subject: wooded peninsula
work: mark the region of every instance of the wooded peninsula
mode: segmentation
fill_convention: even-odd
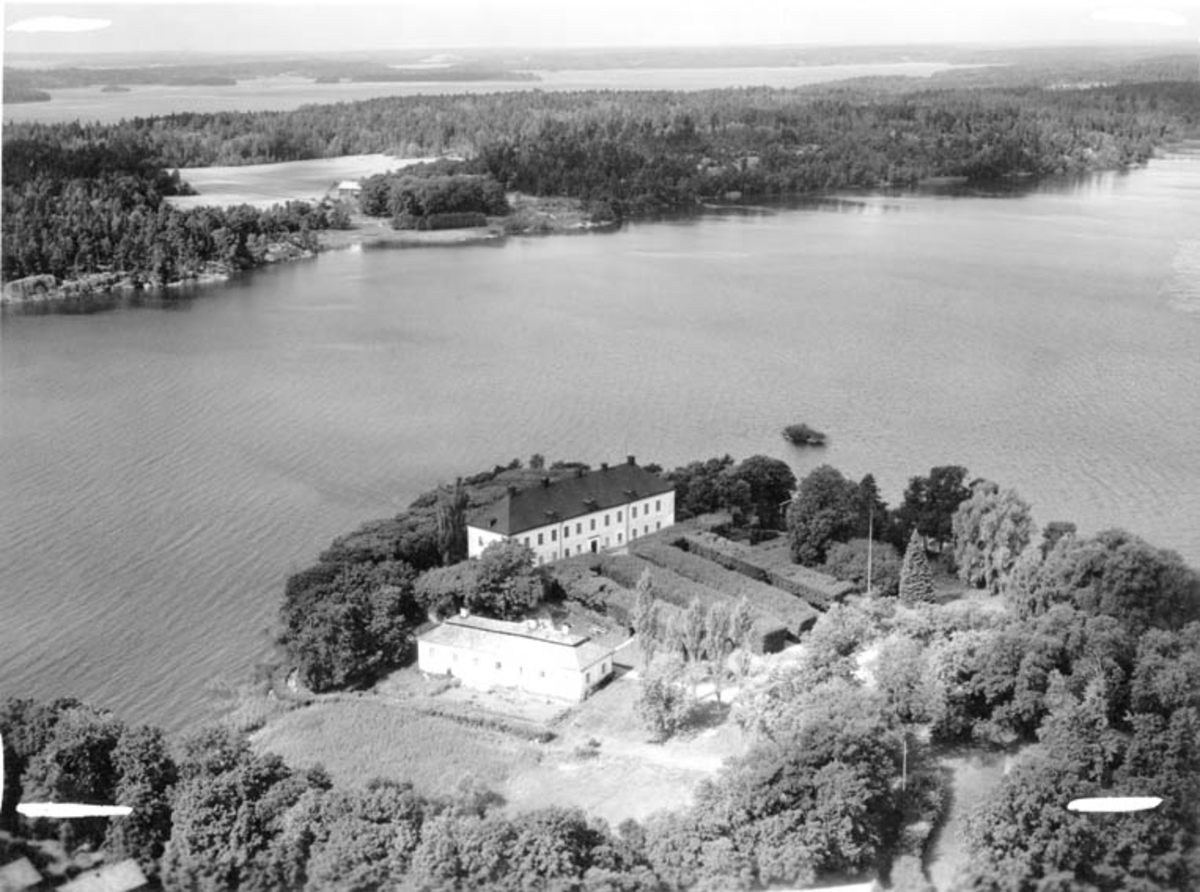
[[[37,276],[56,294],[159,285],[239,270],[320,250],[320,232],[349,226],[346,210],[335,203],[292,203],[272,209],[200,207],[183,211],[166,200],[190,192],[178,168],[269,163],[376,152],[408,157],[456,157],[431,173],[480,177],[490,191],[575,199],[593,222],[612,222],[650,214],[696,210],[708,202],[770,199],[848,189],[909,188],[932,178],[953,178],[975,185],[1023,181],[1053,175],[1142,164],[1160,145],[1198,132],[1200,113],[1196,81],[1158,80],[1089,85],[950,87],[879,78],[803,89],[746,88],[688,92],[516,92],[474,95],[397,97],[273,112],[183,114],[102,124],[8,124],[3,142],[3,241],[0,270],[6,283]]]

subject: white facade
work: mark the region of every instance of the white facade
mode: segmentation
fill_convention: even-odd
[[[451,675],[470,687],[485,690],[497,687],[510,687],[557,699],[579,701],[611,675],[613,670],[612,651],[593,642],[587,637],[545,627],[473,617],[453,617],[418,638],[418,665],[423,672],[439,675]]]
[[[535,563],[541,564],[567,556],[622,546],[632,539],[658,531],[674,523],[674,492],[672,491],[626,503],[617,507],[596,511],[508,536],[469,526],[469,557],[478,557],[487,546],[496,541],[514,540],[530,546],[535,555]]]

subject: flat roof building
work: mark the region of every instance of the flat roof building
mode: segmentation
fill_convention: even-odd
[[[612,674],[612,650],[593,641],[586,635],[574,634],[566,627],[556,627],[543,620],[511,622],[472,616],[450,617],[418,638],[418,666],[428,674],[448,674],[475,688],[512,687],[532,693],[571,701],[580,701]]]

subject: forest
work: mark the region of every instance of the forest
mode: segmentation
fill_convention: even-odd
[[[613,827],[574,808],[548,807],[516,814],[476,781],[436,796],[420,795],[399,776],[358,787],[338,786],[322,768],[296,769],[270,753],[253,751],[239,731],[214,724],[174,740],[73,701],[9,700],[0,709],[7,766],[0,857],[46,858],[34,840],[49,838],[134,859],[166,890],[519,889],[610,890],[757,889],[839,875],[875,874],[893,890],[929,891],[921,853],[949,804],[938,755],[965,745],[1014,754],[1013,769],[968,820],[970,863],[959,887],[974,892],[1186,890],[1197,884],[1200,778],[1200,576],[1177,556],[1118,529],[1082,536],[1066,521],[1038,527],[1020,494],[949,464],[912,477],[896,509],[882,501],[870,475],[857,482],[824,465],[797,481],[780,461],[759,455],[740,462],[724,456],[672,469],[681,515],[724,513],[727,535],[782,533],[797,561],[824,567],[839,548],[870,532],[877,548],[904,551],[895,586],[830,605],[805,638],[804,654],[741,691],[730,717],[746,732],[749,748],[700,786],[692,805]],[[552,590],[523,547],[500,549],[464,565],[463,518],[470,505],[496,498],[512,485],[572,474],[584,465],[534,455],[425,493],[407,512],[337,540],[315,566],[290,578],[281,613],[284,647],[316,687],[362,686],[409,657],[413,631],[425,613],[457,610],[465,591],[472,611],[515,616]],[[647,729],[660,737],[687,730],[688,664],[712,663],[709,647],[738,633],[718,630],[696,605],[670,618],[651,583],[640,585],[634,623],[650,651],[642,687]],[[22,797],[133,804],[133,818],[65,823],[20,818],[13,808]],[[1063,807],[1068,798],[1099,794],[1158,795],[1164,803],[1153,811],[1121,816],[1074,815]],[[936,566],[990,601],[939,600],[932,577]],[[873,682],[864,681],[859,654],[874,651]]]
[[[1195,132],[1200,120],[1197,83],[1163,81],[1066,90],[1019,88],[897,90],[849,84],[797,90],[754,88],[693,92],[514,93],[400,97],[302,108],[289,112],[186,114],[124,121],[116,124],[7,125],[3,145],[3,275],[6,281],[39,273],[71,278],[101,272],[126,274],[136,282],[167,282],[209,262],[260,263],[272,238],[310,244],[307,233],[348,222],[333,211],[178,211],[161,199],[185,188],[169,171],[181,167],[262,163],[380,152],[409,157],[454,155],[470,159],[470,173],[488,176],[507,191],[581,199],[596,219],[607,220],[700,206],[703,202],[741,195],[763,199],[836,189],[909,187],[929,177],[958,177],[978,183],[1140,164],[1162,143]],[[218,240],[200,233],[214,228],[225,233]],[[203,220],[200,213],[238,218]]]

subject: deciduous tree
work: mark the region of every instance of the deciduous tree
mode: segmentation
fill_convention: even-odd
[[[793,560],[807,566],[818,566],[824,561],[830,544],[837,541],[846,541],[853,535],[858,519],[858,487],[830,465],[822,465],[810,473],[800,482],[799,490],[788,511],[788,528]]]
[[[1000,490],[996,484],[985,481],[974,485],[971,497],[959,505],[953,516],[954,556],[960,578],[972,586],[989,589],[994,595],[1004,588],[1021,554],[1033,539],[1035,531],[1030,505],[1013,489]]]
[[[961,466],[940,466],[932,468],[928,476],[915,476],[911,478],[904,494],[903,501],[898,513],[900,523],[899,532],[906,539],[914,529],[929,542],[935,544],[940,552],[953,535],[952,518],[959,505],[970,496],[970,490],[965,484],[967,469]]]
[[[796,488],[796,477],[786,462],[763,455],[756,455],[743,460],[732,472],[733,477],[746,483],[749,488],[749,503],[760,527],[777,530],[782,524],[782,506],[790,500]]]

